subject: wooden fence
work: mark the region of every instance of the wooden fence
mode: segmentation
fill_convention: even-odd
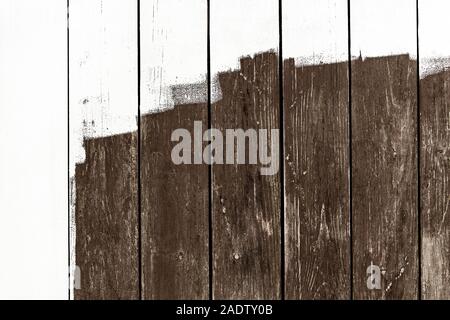
[[[214,85],[210,64],[214,59],[214,50],[209,53],[205,66],[207,77],[206,85],[192,86],[207,99],[194,101],[175,100],[175,106],[165,111],[146,113],[137,109],[138,131],[84,139],[85,160],[77,165],[74,180],[75,263],[80,269],[81,288],[74,290],[74,299],[438,299],[450,299],[450,221],[447,216],[450,199],[450,153],[450,71],[443,69],[420,78],[418,58],[404,53],[368,58],[348,55],[348,60],[305,65],[282,53],[283,41],[278,49],[240,58],[239,69],[220,71]],[[204,128],[280,129],[280,171],[274,175],[262,176],[257,165],[184,164],[176,165],[171,161],[171,133],[179,127],[193,131],[194,121],[201,121]],[[373,276],[371,266],[380,268],[380,288],[369,288],[368,279]],[[217,38],[207,36],[212,19],[205,26],[206,51]],[[138,97],[145,95],[142,84],[147,80],[137,77]],[[220,87],[221,97],[213,100],[212,85]],[[140,9],[137,22],[151,17]],[[212,0],[211,8],[204,2],[205,18],[214,5]],[[137,69],[143,57],[142,53],[136,56]],[[347,1],[337,2],[347,10]],[[416,29],[410,31],[415,37]]]

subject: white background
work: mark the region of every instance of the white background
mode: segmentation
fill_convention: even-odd
[[[0,228],[0,299],[68,299],[68,246],[67,125],[67,73],[66,2],[59,0],[0,0]]]

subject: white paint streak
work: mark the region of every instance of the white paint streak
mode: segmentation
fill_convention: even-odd
[[[441,292],[441,289],[445,287],[444,279],[446,274],[445,266],[447,265],[445,256],[447,255],[448,250],[445,245],[445,239],[440,236],[432,236],[425,232],[422,242],[422,252],[423,254],[421,267],[423,271],[423,278],[422,282],[424,294],[430,296],[440,297],[441,295],[445,296],[445,293]]]
[[[416,57],[417,46],[416,35],[416,0],[351,0],[351,28],[352,56],[359,56],[361,52],[363,57],[370,57],[409,53],[411,57]]]
[[[283,51],[284,59],[289,58],[296,58],[296,65],[310,65],[324,63],[331,63],[341,61],[347,61],[348,57],[348,29],[347,6],[347,0],[284,0],[282,8],[283,10]]]
[[[67,101],[66,2],[58,0],[1,0],[0,5],[0,146],[2,154],[0,163],[0,299],[68,299],[68,226],[67,143]]]
[[[207,101],[206,75],[207,71],[207,2],[203,0],[147,0],[141,2],[141,100],[141,113],[147,113],[156,112],[170,108],[173,108],[174,104],[203,102]],[[181,84],[184,89],[182,93],[178,92],[173,97],[173,85],[178,89]]]

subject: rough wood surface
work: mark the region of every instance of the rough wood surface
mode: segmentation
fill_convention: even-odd
[[[171,135],[174,130],[180,128],[187,129],[193,137],[194,121],[201,121],[205,131],[207,127],[207,104],[179,105],[173,109],[159,113],[147,115],[142,118],[141,131],[141,180],[142,214],[142,299],[207,299],[209,292],[209,233],[208,218],[209,212],[208,191],[209,185],[208,164],[185,164],[175,165],[171,158],[171,151],[176,142],[171,142]]]
[[[353,296],[357,299],[416,299],[418,288],[418,266],[417,149],[416,113],[417,109],[417,90],[416,61],[411,60],[408,55],[360,59],[352,61],[352,153],[353,249]],[[367,268],[372,264],[381,268],[381,290],[367,290]]]
[[[421,166],[422,234],[422,299],[450,299],[450,220],[448,215],[450,199],[450,109],[450,71],[443,71],[436,74],[430,75],[420,81],[421,141]]]
[[[286,253],[286,299],[350,299],[350,242],[349,233],[350,229],[349,218],[349,170],[348,97],[349,87],[347,63],[328,64],[316,66],[295,66],[293,58],[284,62],[285,157],[285,183],[286,211],[285,215]]]
[[[262,176],[257,165],[213,165],[212,173],[213,255],[213,298],[218,299],[280,299],[280,182],[278,174]],[[223,131],[228,128],[279,129],[279,103],[278,58],[275,53],[268,52],[241,59],[240,70],[218,74],[222,95],[222,99],[212,105],[212,127]]]
[[[80,267],[81,290],[71,290],[75,299],[139,299],[138,202],[138,187],[137,182],[138,166],[137,133],[138,107],[137,0],[117,0],[111,1],[95,0],[70,1],[68,22],[69,32],[69,50],[70,166],[71,174],[75,175],[72,187],[71,265],[72,277],[78,275],[74,265]]]
[[[82,164],[77,165],[75,176],[77,185],[76,194],[75,218],[76,226],[76,262],[80,270],[81,288],[75,291],[75,299],[139,299],[138,264],[138,243],[137,174],[137,142],[136,133],[86,140],[84,144],[86,152],[86,161]]]

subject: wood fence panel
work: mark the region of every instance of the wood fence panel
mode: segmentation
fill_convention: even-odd
[[[68,225],[67,132],[68,128],[67,121],[67,7],[65,1],[55,0],[2,0],[0,4],[0,146],[1,150],[0,165],[0,250],[1,254],[0,275],[0,300],[67,299],[69,290],[68,271]]]
[[[209,295],[209,180],[208,165],[202,162],[202,149],[199,153],[194,148],[195,141],[194,122],[197,121],[205,131],[208,127],[207,94],[206,74],[207,70],[207,2],[203,0],[166,0],[162,1],[141,1],[140,15],[141,29],[141,140],[141,198],[142,220],[141,232],[142,240],[142,299],[207,299]],[[177,135],[172,142],[172,133],[177,129],[186,129],[191,138],[190,163],[175,164],[171,156],[172,150],[181,138]],[[200,162],[194,163],[193,157],[200,155]],[[176,19],[172,18],[175,12],[183,12]],[[200,140],[204,137],[201,131]]]
[[[212,171],[213,289],[213,299],[277,299],[281,298],[280,285],[280,270],[281,254],[280,233],[282,229],[280,225],[280,171],[275,171],[274,175],[261,175],[261,165],[248,164],[244,164],[214,164]],[[267,129],[270,136],[269,147],[273,139],[276,147],[279,147],[277,134],[271,134],[271,129],[280,129],[279,80],[278,72],[279,62],[276,51],[278,46],[278,2],[274,0],[264,0],[240,1],[240,0],[211,1],[211,69],[213,88],[211,126],[225,133],[225,129]],[[272,147],[269,152],[275,152],[275,157],[279,159],[279,154]],[[253,56],[242,57],[238,62],[237,58],[248,54]]]
[[[137,98],[137,2],[125,0],[105,1],[85,0],[83,1],[70,1],[70,41],[69,45],[70,71],[70,107],[71,163],[75,168],[72,189],[73,222],[72,243],[72,266],[75,279],[74,299],[139,299],[138,202],[137,173],[137,138],[136,127],[138,109]]]
[[[352,61],[351,85],[352,171],[352,209],[353,273],[353,298],[358,299],[418,299],[418,216],[417,117],[417,62],[408,54],[394,55],[398,53],[409,53],[414,55],[416,51],[416,8],[415,1],[406,0],[397,2],[364,0],[365,1],[351,1],[351,19],[352,53],[361,56]],[[366,56],[379,56],[371,58]]]
[[[172,132],[179,128],[185,128],[194,136],[194,121],[201,123],[203,128],[207,128],[207,108],[206,104],[181,105],[172,110],[145,116],[142,120],[141,169],[142,217],[143,299],[207,299],[209,292],[208,214],[208,166],[204,164],[183,164],[177,165],[172,162],[171,154],[174,143],[170,141]]]
[[[350,299],[350,260],[349,161],[349,104],[347,8],[347,1],[328,0],[315,2],[287,0],[283,2],[284,104],[285,126],[284,130],[285,142],[286,254],[286,299]]]
[[[443,0],[419,0],[421,70],[417,70],[416,0],[355,0],[283,1],[282,19],[283,41],[283,63],[279,57],[279,0],[189,0],[139,1],[119,0],[70,0],[69,39],[69,69],[71,213],[70,240],[72,299],[208,299],[262,299],[417,299],[420,289],[425,300],[450,298],[449,240],[449,154],[450,45],[434,35],[449,28],[445,14],[448,4]],[[229,139],[239,143],[227,129],[256,130],[256,164],[249,163],[251,156],[245,155],[245,164],[236,164],[240,152],[237,148],[230,153],[234,163],[228,165]],[[208,126],[219,130],[223,137],[222,156],[216,153],[210,168],[203,153]],[[181,136],[172,136],[177,128],[191,137],[189,163],[175,164],[173,151]],[[260,160],[264,156],[263,129],[269,134],[267,146],[275,171],[268,174]],[[352,62],[348,62],[348,32],[350,32]],[[249,152],[252,137],[245,137],[245,153]],[[348,31],[347,4],[350,4],[350,27]],[[173,18],[174,7],[183,14]],[[208,49],[208,21],[210,29],[210,45]],[[210,48],[210,73],[207,54]]]
[[[419,44],[421,77],[420,84],[420,128],[421,132],[420,169],[421,194],[422,248],[422,277],[421,282],[423,299],[450,299],[450,221],[448,217],[450,198],[450,84],[450,44],[437,35],[450,28],[450,22],[447,17],[450,7],[449,1],[439,0],[424,1],[419,0]]]

